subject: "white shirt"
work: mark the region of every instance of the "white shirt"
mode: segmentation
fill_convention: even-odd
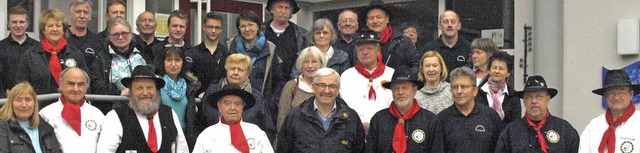
[[[81,136],[79,136],[61,115],[64,106],[60,100],[47,106],[38,112],[43,120],[49,123],[53,127],[58,141],[63,152],[68,153],[88,153],[96,151],[96,147],[103,123],[104,117],[105,117],[100,110],[88,103],[84,103],[80,108],[81,114]]]
[[[493,108],[494,108],[492,94],[491,96],[491,91],[490,91],[488,83],[481,87],[481,91],[482,89],[486,94],[487,92],[486,97],[488,101],[487,101],[490,107]],[[506,82],[505,83],[505,88],[503,92],[499,93],[498,94],[498,99],[502,101],[499,101],[499,103],[502,107],[503,101],[505,97],[508,93]],[[504,111],[503,108],[502,111]]]
[[[370,88],[369,83],[369,79],[360,74],[354,67],[345,70],[341,76],[340,87],[340,97],[346,102],[348,106],[356,111],[363,123],[369,122],[375,113],[381,110],[389,107],[393,100],[391,89],[386,89],[381,85],[382,81],[391,81],[395,69],[385,66],[385,70],[383,74],[377,78],[373,79],[372,86],[376,94],[376,99],[369,99],[369,92]]]
[[[112,153],[116,151],[122,141],[123,129],[119,119],[118,115],[115,110],[111,110],[106,116],[103,127],[103,130],[99,139],[97,147],[97,153]],[[173,121],[178,134],[176,138],[176,146],[172,146],[172,151],[174,147],[177,153],[188,153],[189,149],[178,118],[174,111],[172,110]],[[142,130],[146,141],[148,138],[148,128],[149,128],[147,116],[136,112],[136,116],[140,126]],[[153,117],[153,120],[156,133],[158,147],[162,146],[162,130],[160,121],[159,117]],[[146,143],[139,145],[147,145]]]
[[[194,147],[193,153],[211,153],[215,152],[226,153],[237,153],[241,152],[233,146],[231,142],[231,137],[229,125],[218,122],[218,123],[206,128],[198,137],[196,143]],[[274,151],[264,131],[263,131],[257,126],[253,124],[241,121],[240,123],[251,153],[273,153]]]
[[[634,153],[640,153],[640,111],[636,110],[632,116],[625,122],[621,123],[619,126],[615,128],[615,136],[616,134],[615,151],[617,153],[622,153],[628,151]],[[581,134],[580,138],[580,142],[579,153],[598,153],[598,149],[603,135],[609,126],[606,121],[605,115],[604,113],[591,120],[591,122],[587,125],[585,129]],[[604,150],[607,152],[607,149]]]

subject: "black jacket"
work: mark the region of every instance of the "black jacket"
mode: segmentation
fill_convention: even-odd
[[[541,153],[543,152],[538,141],[537,134],[531,126],[530,127],[525,118],[521,118],[511,123],[504,129],[502,131],[497,142],[495,152],[498,153]],[[580,138],[577,132],[570,123],[563,119],[550,115],[547,119],[545,125],[540,129],[545,138],[546,144],[549,146],[548,153],[577,153],[578,151]],[[557,134],[557,138],[556,142],[550,142],[555,137],[549,135],[553,133]]]
[[[35,151],[31,140],[28,134],[22,128],[17,121],[12,121],[2,120],[0,123],[0,152],[15,153],[35,153]],[[38,127],[38,129],[40,140],[40,147],[43,153],[62,153],[60,145],[55,135],[54,130],[48,123],[41,119],[40,120]]]
[[[520,98],[515,94],[516,91],[512,88],[514,87],[507,86],[507,90],[509,94],[504,97],[502,105],[503,110],[505,114],[505,116],[503,120],[502,121],[502,128],[503,128],[510,123],[523,117],[521,115],[522,111]],[[482,90],[478,90],[478,94],[476,95],[475,100],[476,103],[486,105],[484,106],[489,106],[487,97],[487,93]]]
[[[299,106],[292,109],[287,116],[278,135],[277,152],[282,153],[335,153],[348,153],[346,152],[356,153],[363,152],[364,148],[364,130],[358,114],[352,109],[340,98],[336,98],[336,111],[327,132],[324,131],[323,126],[314,109],[314,96],[305,101]]]
[[[41,94],[58,93],[58,85],[55,80],[49,69],[49,62],[52,54],[45,53],[41,45],[31,47],[31,48],[25,52],[21,58],[20,63],[18,66],[17,72],[15,72],[18,82],[24,81],[28,81],[34,88],[37,94]],[[75,66],[76,66],[88,72],[88,69],[82,53],[76,48],[67,44],[59,54],[58,52],[58,57],[60,61],[62,69],[63,70],[73,65],[72,58],[75,62]]]
[[[405,36],[400,32],[396,32],[394,31],[391,37],[387,43],[381,45],[382,60],[385,65],[390,67],[396,70],[410,70],[411,74],[418,74],[421,55],[419,55],[414,46],[409,38]]]
[[[439,153],[444,152],[443,147],[443,138],[441,134],[441,128],[438,123],[437,116],[433,113],[424,109],[420,109],[413,118],[405,121],[405,132],[407,140],[407,153]],[[369,132],[366,139],[367,140],[366,147],[366,152],[371,153],[377,153],[394,152],[394,148],[392,146],[392,141],[395,127],[398,122],[398,118],[394,117],[390,112],[388,107],[377,112],[372,118],[369,128]]]

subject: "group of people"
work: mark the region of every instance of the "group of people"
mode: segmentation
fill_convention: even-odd
[[[133,33],[126,16],[126,2],[112,0],[107,3],[108,28],[98,34],[87,29],[93,7],[91,1],[75,0],[70,5],[70,26],[64,13],[57,9],[44,10],[40,16],[40,43],[25,34],[29,19],[28,12],[18,6],[7,11],[10,36],[0,42],[0,85],[6,93],[7,102],[0,109],[0,152],[286,152],[588,152],[638,152],[634,147],[640,145],[639,119],[631,98],[640,92],[640,85],[633,84],[624,70],[608,71],[603,87],[592,92],[605,97],[608,107],[605,113],[593,119],[580,137],[570,123],[549,113],[547,105],[559,91],[549,87],[542,76],[530,76],[523,90],[515,90],[509,81],[513,68],[512,58],[489,39],[476,39],[470,42],[457,36],[461,26],[460,16],[448,9],[440,15],[438,27],[442,35],[418,51],[415,44],[416,27],[407,26],[397,31],[389,25],[393,15],[390,7],[379,0],[372,1],[359,16],[366,18],[367,29],[358,30],[358,13],[350,9],[340,12],[336,30],[329,19],[321,19],[314,21],[310,32],[288,20],[300,9],[295,0],[269,0],[265,8],[274,17],[264,23],[254,11],[242,11],[234,22],[239,34],[226,42],[220,39],[224,23],[222,16],[213,12],[206,13],[202,23],[205,39],[198,45],[191,47],[184,37],[189,20],[184,12],[176,9],[168,18],[169,36],[160,42],[154,35],[157,24],[154,12],[142,12],[136,20],[138,34]],[[86,99],[86,93],[127,96],[129,100],[92,102]],[[60,97],[53,102],[39,101],[37,95],[60,92]],[[524,102],[525,112],[523,117],[520,101]]]

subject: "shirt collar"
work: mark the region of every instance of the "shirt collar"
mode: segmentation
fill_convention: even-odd
[[[312,110],[317,111],[318,111],[317,101],[314,99],[314,104],[313,102],[314,109]],[[335,111],[336,110],[336,106],[337,106],[335,101],[334,99],[334,103],[332,108],[331,111]]]

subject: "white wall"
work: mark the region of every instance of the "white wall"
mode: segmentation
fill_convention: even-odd
[[[639,60],[639,56],[621,56],[616,54],[617,42],[617,23],[618,19],[632,18],[640,19],[640,1],[636,0],[623,0],[613,1],[591,0],[564,0],[564,36],[563,40],[564,44],[563,55],[563,89],[564,95],[562,101],[564,105],[563,110],[565,119],[569,121],[580,133],[591,119],[604,112],[601,106],[601,97],[592,93],[591,90],[601,87],[601,81],[602,77],[601,70],[602,66],[609,68],[620,68]],[[561,65],[546,65],[549,67]]]

